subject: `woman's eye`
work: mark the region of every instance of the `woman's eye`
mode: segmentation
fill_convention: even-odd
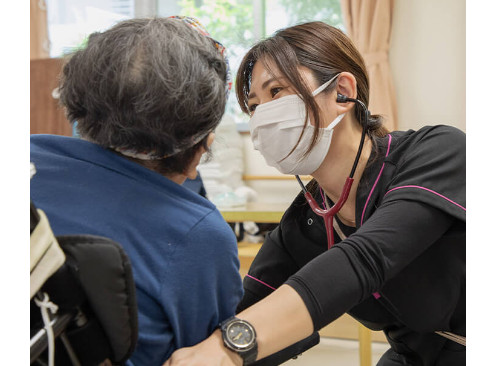
[[[271,96],[273,97],[281,91],[283,89],[280,87],[275,87],[277,88],[272,88],[270,91]]]

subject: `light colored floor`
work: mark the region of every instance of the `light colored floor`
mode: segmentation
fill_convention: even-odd
[[[290,360],[283,364],[289,366],[355,366],[359,366],[359,346],[357,341],[349,340],[342,340],[322,337],[320,343],[300,356],[295,360]],[[389,347],[387,343],[372,342],[372,365],[375,366],[381,356]]]

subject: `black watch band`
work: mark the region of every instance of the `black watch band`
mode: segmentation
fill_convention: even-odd
[[[249,322],[235,317],[231,317],[220,324],[224,345],[229,349],[238,354],[243,360],[243,365],[245,366],[249,365],[255,361],[257,357],[258,350],[255,331],[253,326]]]

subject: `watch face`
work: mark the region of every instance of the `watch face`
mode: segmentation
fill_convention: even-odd
[[[239,321],[235,321],[235,322],[229,325],[226,331],[227,338],[229,342],[231,342],[233,346],[239,349],[245,349],[250,346],[253,342],[255,338],[254,332],[252,328],[247,324],[243,322]]]

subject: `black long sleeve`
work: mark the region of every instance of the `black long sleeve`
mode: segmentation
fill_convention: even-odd
[[[298,194],[283,217],[279,226],[267,236],[244,281],[245,294],[238,308],[242,309],[265,297],[284,283],[291,285],[303,299],[311,315],[316,331],[346,312],[370,329],[383,330],[395,352],[414,354],[425,364],[436,364],[437,360],[448,358],[457,365],[464,352],[454,358],[450,350],[453,343],[433,333],[439,329],[465,335],[466,271],[465,133],[448,126],[427,126],[417,131],[397,131],[377,140],[377,153],[371,155],[356,192],[356,221],[358,228],[341,228],[349,237],[341,242],[335,232],[335,246],[328,251],[323,220],[310,209],[302,194]],[[321,197],[313,180],[307,188],[319,203]]]
[[[445,233],[453,222],[452,216],[424,203],[401,200],[382,205],[357,232],[335,246],[330,250],[318,256],[289,278],[286,282],[298,292],[304,301],[313,320],[315,330],[320,329],[381,288],[388,280],[394,277]]]

